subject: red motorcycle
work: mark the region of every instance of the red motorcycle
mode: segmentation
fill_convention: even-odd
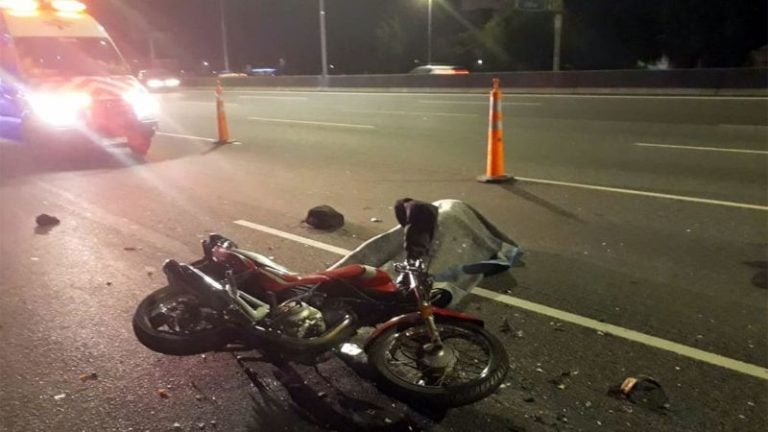
[[[507,353],[498,339],[483,328],[483,321],[465,314],[437,307],[432,294],[432,279],[428,272],[428,253],[437,220],[437,209],[430,204],[401,199],[395,207],[398,219],[405,228],[406,260],[394,266],[400,276],[394,281],[382,270],[363,265],[352,265],[308,275],[295,275],[264,256],[240,248],[230,240],[215,234],[203,242],[204,258],[191,264],[182,264],[170,259],[163,266],[169,285],[152,293],[140,303],[133,319],[133,328],[140,342],[154,351],[174,355],[189,355],[221,349],[230,343],[237,342],[291,359],[313,359],[324,353],[338,349],[365,327],[374,327],[363,348],[380,386],[403,400],[437,407],[450,407],[468,404],[488,396],[501,384],[509,369]]]

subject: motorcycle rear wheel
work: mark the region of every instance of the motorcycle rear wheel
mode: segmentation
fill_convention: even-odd
[[[374,370],[379,385],[394,396],[409,402],[439,408],[447,408],[465,405],[481,400],[492,393],[501,385],[509,370],[508,356],[500,341],[485,329],[474,324],[456,320],[441,320],[436,323],[444,345],[455,357],[455,365],[438,378],[421,360],[423,346],[429,342],[426,326],[420,322],[394,327],[386,330],[368,346],[368,361]]]
[[[167,286],[151,293],[140,303],[133,317],[133,330],[138,340],[148,348],[159,353],[182,356],[199,354],[223,348],[235,338],[233,328],[221,325],[217,312],[202,305],[195,296],[185,291]]]

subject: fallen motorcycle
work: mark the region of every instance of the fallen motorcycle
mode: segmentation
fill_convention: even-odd
[[[483,322],[477,318],[436,306],[441,300],[432,295],[432,279],[428,271],[428,253],[437,221],[437,209],[430,204],[402,199],[395,208],[398,219],[405,229],[406,260],[394,266],[399,275],[395,282],[382,270],[362,265],[352,265],[308,275],[297,275],[259,254],[241,249],[232,241],[216,234],[203,241],[204,258],[191,264],[168,260],[163,267],[169,285],[152,293],[139,304],[133,319],[133,329],[139,341],[152,350],[170,355],[190,355],[224,348],[227,344],[238,341],[250,347],[277,353],[286,358],[313,358],[338,348],[364,327],[374,327],[363,348],[379,385],[393,395],[409,402],[440,407],[452,407],[472,403],[489,395],[501,384],[509,369],[507,353],[498,339],[483,328]]]

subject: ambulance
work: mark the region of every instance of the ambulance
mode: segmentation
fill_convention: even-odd
[[[142,156],[147,153],[158,125],[159,103],[135,77],[103,27],[87,13],[85,3],[73,0],[0,0],[0,140],[31,144],[35,143],[65,151],[77,144],[120,145],[129,147],[135,154]]]

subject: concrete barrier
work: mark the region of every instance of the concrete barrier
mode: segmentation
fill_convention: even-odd
[[[307,88],[352,89],[396,89],[404,91],[416,89],[467,90],[477,89],[488,90],[492,78],[500,78],[504,88],[535,92],[579,93],[672,93],[689,94],[694,93],[715,94],[728,91],[765,95],[768,88],[768,68],[740,68],[733,69],[625,70],[536,72],[473,73],[464,75],[428,75],[406,74],[374,75],[329,75],[324,85],[322,76],[266,76],[221,78],[222,84],[227,87]],[[191,87],[209,87],[214,86],[217,78],[186,78],[183,85]]]

